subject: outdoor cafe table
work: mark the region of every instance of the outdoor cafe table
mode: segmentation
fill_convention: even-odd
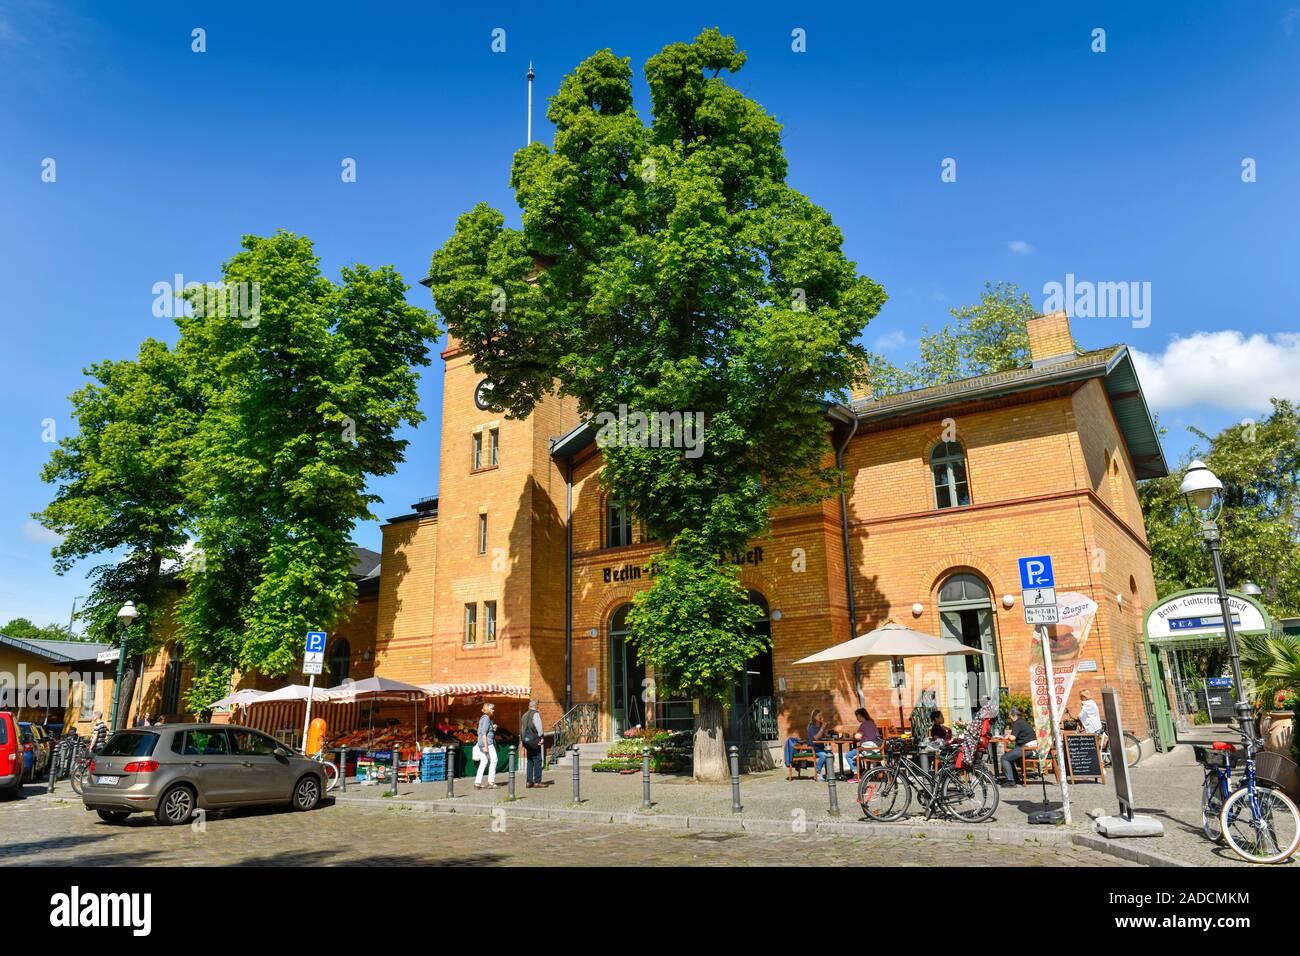
[[[856,768],[844,769],[845,747],[857,747],[860,742],[855,737],[835,737],[816,738],[812,743],[834,746],[836,750],[836,758],[835,769],[838,774],[847,772],[851,775],[856,775]]]

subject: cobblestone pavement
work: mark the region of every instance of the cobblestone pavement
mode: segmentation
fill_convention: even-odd
[[[162,827],[142,815],[120,825],[105,824],[78,803],[33,799],[0,804],[0,865],[142,866],[147,865],[295,866],[314,865],[537,865],[560,866],[627,865],[759,866],[776,865],[863,866],[1121,866],[1126,862],[1080,847],[967,844],[903,838],[866,839],[824,834],[774,834],[667,830],[608,825],[445,814],[387,808],[329,805],[307,814],[276,810],[227,812],[210,816],[202,833],[187,827]]]

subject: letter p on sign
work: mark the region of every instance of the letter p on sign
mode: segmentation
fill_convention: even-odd
[[[1055,587],[1055,581],[1050,554],[1041,556],[1023,557],[1018,560],[1022,589]]]

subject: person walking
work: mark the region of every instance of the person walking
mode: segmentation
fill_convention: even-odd
[[[527,755],[526,776],[526,788],[541,787],[543,763],[542,746],[544,731],[536,699],[532,699],[521,721],[520,738]]]
[[[106,743],[108,735],[108,727],[106,722],[104,721],[102,712],[94,712],[92,719],[92,727],[89,744],[89,749],[93,752],[98,752],[102,746]]]
[[[475,789],[494,789],[497,760],[497,754],[495,746],[495,726],[493,721],[494,707],[493,703],[484,703],[477,729],[477,736],[474,752],[474,758],[479,764],[475,781]],[[487,775],[487,784],[483,783],[485,771]]]

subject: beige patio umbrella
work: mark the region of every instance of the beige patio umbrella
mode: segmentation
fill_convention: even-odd
[[[989,652],[967,646],[958,641],[927,634],[890,621],[870,632],[793,662],[797,664],[810,664],[849,660],[863,660],[871,662],[901,658],[961,655],[984,655]],[[899,707],[900,729],[903,723],[902,701],[900,696]]]

